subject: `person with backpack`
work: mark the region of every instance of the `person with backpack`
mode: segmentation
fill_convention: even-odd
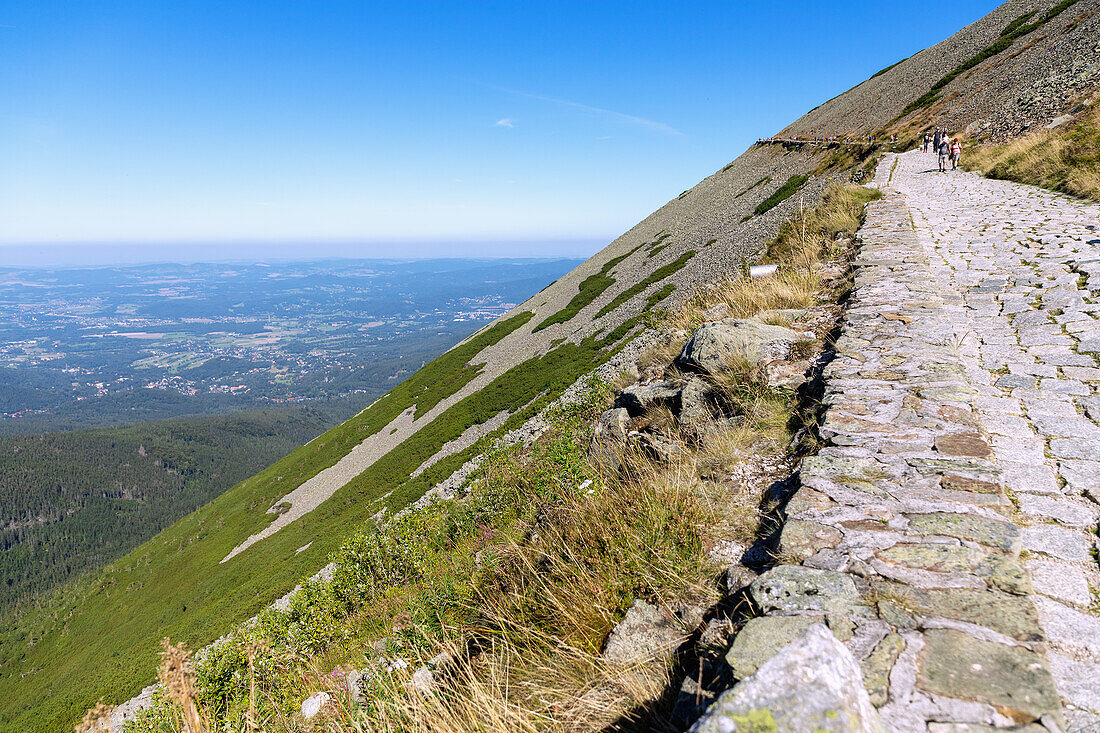
[[[940,128],[937,128],[935,131],[933,141],[933,151],[938,153],[942,139],[942,132]]]
[[[950,144],[946,136],[942,136],[936,150],[938,157],[939,172],[947,172],[947,159],[950,153]]]
[[[961,143],[957,137],[952,140],[950,148],[950,156],[953,170],[957,169],[961,156]]]

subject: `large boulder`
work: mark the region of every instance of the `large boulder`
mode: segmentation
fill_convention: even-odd
[[[734,367],[739,363],[746,362],[753,365],[791,358],[795,345],[801,341],[812,340],[812,337],[782,326],[771,325],[755,319],[730,319],[705,324],[696,329],[683,348],[676,362],[684,369],[719,374]]]
[[[686,439],[695,442],[702,442],[708,434],[720,425],[728,424],[727,414],[733,410],[719,391],[714,388],[708,380],[697,375],[688,375],[683,384],[680,393],[680,410],[678,416],[678,422],[681,433]]]
[[[636,600],[622,620],[611,632],[604,644],[602,655],[605,660],[614,664],[628,665],[650,660],[670,657],[678,647],[702,621],[702,612],[698,607],[683,605],[676,608],[659,608],[641,600]]]
[[[597,420],[594,429],[589,452],[594,460],[613,470],[617,470],[621,463],[622,455],[626,447],[629,430],[630,416],[628,411],[624,408],[614,408],[601,414]]]
[[[745,679],[753,674],[782,648],[798,637],[820,619],[807,616],[764,616],[750,620],[736,636],[725,657],[727,662],[732,669],[735,679]]]
[[[667,380],[645,385],[633,385],[622,390],[618,395],[616,401],[616,407],[625,408],[633,418],[642,415],[652,408],[661,407],[667,407],[674,412],[679,412],[681,387],[679,383]]]
[[[757,731],[811,732],[824,731],[841,731],[853,733],[882,733],[884,728],[864,686],[860,667],[851,653],[822,623],[815,623],[760,666],[755,673],[724,692],[692,727],[689,733],[725,733]]]

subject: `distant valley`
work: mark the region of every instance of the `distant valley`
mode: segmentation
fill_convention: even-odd
[[[265,264],[154,265],[84,270],[0,270],[0,609],[53,588],[121,556],[168,525],[351,416],[439,354],[576,265],[574,260],[454,260],[422,261],[338,260]]]
[[[298,402],[361,395],[364,404],[394,386],[420,366],[578,264],[578,260],[441,260],[330,260],[239,264],[164,264],[92,269],[0,269],[0,434],[31,433],[135,423],[187,415],[216,414]]]

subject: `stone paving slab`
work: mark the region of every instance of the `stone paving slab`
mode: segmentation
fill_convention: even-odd
[[[833,362],[825,369],[824,447],[800,468],[801,487],[788,504],[780,542],[781,558],[801,565],[780,565],[751,587],[758,608],[772,616],[821,616],[861,662],[866,686],[886,728],[902,731],[1016,729],[1073,731],[1100,723],[1100,608],[1096,526],[1100,511],[1100,405],[1097,356],[1087,339],[1100,339],[1100,280],[1081,269],[1100,259],[1100,206],[1024,186],[958,172],[936,174],[931,156],[916,152],[885,159],[876,180],[886,197],[869,205],[855,266],[855,284]]]

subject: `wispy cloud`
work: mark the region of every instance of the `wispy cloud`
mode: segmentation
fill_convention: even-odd
[[[485,87],[512,95],[572,108],[608,117],[621,122],[642,127],[671,136],[683,136],[682,132],[664,123],[607,109],[596,107],[575,101],[557,98],[535,93],[503,87],[478,81],[468,80]]]
[[[494,123],[494,125],[500,127],[513,128],[515,127],[514,122],[511,118],[503,118]]]

